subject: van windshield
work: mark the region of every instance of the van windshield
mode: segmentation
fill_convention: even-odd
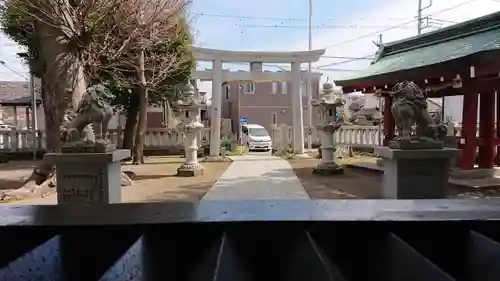
[[[249,135],[254,136],[260,137],[261,136],[269,136],[268,132],[263,128],[249,128]]]

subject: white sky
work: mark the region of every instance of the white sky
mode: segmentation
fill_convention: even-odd
[[[333,56],[359,57],[374,54],[376,48],[372,42],[378,38],[378,34],[382,32],[384,43],[409,37],[416,34],[416,22],[402,26],[405,28],[397,28],[386,30],[356,28],[348,29],[325,29],[315,30],[313,34],[313,49],[319,49],[327,47],[326,55]],[[373,8],[352,16],[352,20],[338,22],[334,24],[351,25],[390,26],[401,25],[416,16],[417,0],[370,0]],[[451,25],[449,22],[460,22],[485,15],[500,10],[500,0],[433,0],[433,6],[423,12],[424,14],[443,21],[441,26]],[[5,61],[7,66],[27,77],[27,67],[22,65],[16,55],[21,49],[4,36],[0,34],[0,60]],[[361,60],[332,66],[329,68],[352,70],[359,70],[368,66],[370,60]],[[283,46],[288,46],[287,50],[306,50],[308,45],[307,38],[301,38],[294,42],[284,42]],[[3,67],[0,67],[0,80],[24,80],[24,78]],[[348,71],[341,72],[337,71],[323,71],[323,78],[333,80],[353,74]],[[315,66],[342,61],[337,59],[322,58]],[[205,82],[200,85],[201,90],[207,92],[210,96],[211,88],[211,82]],[[425,28],[424,32],[437,29],[435,28]],[[349,40],[353,41],[343,44],[339,44]],[[423,0],[425,6],[429,0]],[[379,5],[372,4],[378,1]],[[333,47],[327,46],[337,45]]]
[[[380,32],[363,29],[351,29],[325,30],[313,35],[313,49],[327,48],[325,55],[336,56],[361,57],[374,54],[377,48],[372,41],[378,40],[378,33],[382,34],[383,42],[389,42],[417,35],[417,23],[413,22],[405,25],[409,20],[408,19],[416,16],[417,1],[411,0],[373,0],[382,4],[378,8],[362,14],[362,24],[359,17],[353,17],[353,21],[342,23],[346,25],[367,24],[377,26],[392,26],[403,25],[404,28],[396,28]],[[441,27],[447,26],[457,22],[461,22],[492,13],[500,10],[500,1],[488,0],[434,0],[432,6],[425,10],[423,14],[442,21]],[[361,60],[330,67],[335,68],[354,70],[363,69],[369,65],[369,60]],[[329,77],[333,80],[353,74],[348,72],[324,72],[324,78]],[[308,43],[305,39],[294,44],[296,49],[307,49]],[[323,65],[339,61],[324,58],[314,65]],[[436,30],[439,26],[423,29],[424,33],[429,31]],[[424,6],[430,1],[423,0]],[[341,43],[352,40],[348,43]],[[328,48],[333,45],[338,46]]]
[[[28,69],[24,64],[23,65],[17,55],[18,52],[23,52],[23,49],[18,45],[7,38],[4,34],[0,32],[0,61],[4,61],[6,66],[13,70],[10,70],[3,66],[0,66],[0,81],[21,81],[26,80],[29,74]],[[14,73],[17,72],[18,74]]]
[[[381,26],[389,30],[356,28],[348,29],[326,29],[314,31],[312,37],[313,49],[319,49],[326,48],[325,56],[356,57],[361,57],[374,54],[377,48],[372,42],[378,40],[378,34],[382,34],[383,42],[389,42],[411,37],[417,34],[417,25],[416,21],[409,23],[416,15],[417,1],[413,0],[370,0],[380,3],[377,7],[361,14],[351,16],[352,20],[335,23],[345,25],[360,25]],[[424,29],[423,33],[456,23],[465,21],[495,12],[500,11],[500,0],[432,0],[432,6],[424,11],[423,15],[435,20],[431,27]],[[329,68],[348,70],[359,70],[369,66],[370,60],[359,60],[352,62],[324,67]],[[334,80],[354,74],[350,71],[323,71],[323,82],[328,78]],[[302,38],[291,44],[286,44],[290,50],[308,50],[308,38]],[[343,61],[338,59],[322,58],[319,62],[315,63],[312,67]],[[211,82],[203,82],[199,89],[207,92],[210,97]],[[399,28],[388,29],[399,24]],[[423,0],[425,7],[429,0]]]

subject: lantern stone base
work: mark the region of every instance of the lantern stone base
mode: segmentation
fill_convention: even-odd
[[[313,167],[313,174],[324,175],[328,175],[343,174],[344,172],[343,168],[338,164],[334,162],[325,162],[327,163],[322,163],[318,164],[314,169]]]
[[[208,156],[203,159],[203,162],[231,162],[231,159],[227,158],[229,157],[221,156]]]
[[[383,158],[378,158],[376,161],[376,165],[380,167],[383,167],[385,164],[385,159]]]
[[[300,153],[302,154],[295,154],[291,155],[291,158],[296,159],[309,159],[314,158],[310,155],[305,153]]]
[[[203,167],[199,164],[183,164],[182,166],[177,169],[177,176],[182,177],[194,177],[203,175]]]

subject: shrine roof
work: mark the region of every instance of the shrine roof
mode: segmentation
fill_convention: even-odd
[[[15,99],[4,101],[0,101],[0,105],[3,106],[30,106],[32,103],[32,97],[30,96],[23,96],[25,97],[20,97]],[[36,100],[37,105],[40,105],[42,102],[40,95],[37,95]]]
[[[483,52],[500,50],[500,11],[489,15],[420,35],[401,40],[380,45],[374,59],[369,67],[343,79],[336,80],[335,83],[342,86],[364,83],[370,80],[376,80],[378,77],[404,70],[409,70],[439,64],[445,62],[462,58]]]

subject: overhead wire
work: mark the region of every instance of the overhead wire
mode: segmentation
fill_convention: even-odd
[[[305,18],[291,18],[293,17],[288,18],[268,17],[262,17],[246,16],[226,15],[221,14],[201,13],[191,13],[192,15],[201,16],[213,17],[222,18],[234,19],[238,19],[245,20],[243,19],[256,20],[267,20],[288,21],[306,21],[309,19]]]
[[[212,13],[196,12],[192,12],[191,15],[206,17],[223,18],[231,19],[248,20],[266,20],[287,21],[308,21],[308,18],[285,17],[266,17],[250,16],[236,15],[216,14]],[[389,20],[406,20],[409,18],[396,18],[390,17],[386,19]],[[329,17],[327,21],[331,21],[333,18]],[[361,20],[363,20],[362,17]]]
[[[321,56],[324,58],[337,59],[348,59],[346,60],[355,59],[365,59],[370,60],[374,58],[373,54],[368,55],[359,57],[355,57],[339,56],[333,56],[325,55]]]
[[[5,61],[1,60],[0,61],[0,65],[1,65],[13,73],[16,74],[21,77],[26,78],[24,79],[28,80],[28,77],[27,77],[23,74],[15,70],[7,65]]]
[[[313,26],[310,28],[317,29],[364,29],[383,28],[387,28],[392,26],[387,25],[383,26],[379,25],[378,26],[372,25],[374,26],[368,25],[316,25],[318,26]],[[247,28],[278,28],[299,29],[306,29],[310,27],[308,26],[288,25],[239,25],[240,27]],[[410,27],[402,26],[398,28],[403,28],[405,29]]]
[[[342,41],[341,42],[326,46],[325,49],[329,49],[330,48],[339,46],[356,41],[362,39],[380,34],[381,33],[407,25],[415,22],[418,19],[414,19],[414,20],[402,23],[397,25],[391,26],[387,28],[373,32],[369,33],[353,38]],[[434,16],[441,13],[449,11],[473,2],[477,1],[479,0],[467,0],[453,6],[437,11],[426,16]]]
[[[339,72],[346,71],[350,72],[355,71],[360,71],[356,69],[346,69],[334,68],[322,69],[317,67],[313,67],[312,69],[318,71],[337,71]],[[280,66],[272,64],[264,64],[266,63],[262,64],[265,67],[270,67],[277,68],[283,71],[292,71],[289,69],[285,69],[291,67],[289,66]],[[247,63],[231,62],[230,63],[226,63],[226,64],[239,65],[243,65],[248,66],[248,64]]]
[[[312,69],[323,71],[359,71],[357,70],[329,68],[324,67],[339,65],[355,61],[373,59],[373,55],[369,55],[360,57],[338,57],[325,55],[321,58],[340,59],[345,59],[345,60],[318,66]],[[327,49],[352,42],[398,28],[405,28],[405,26],[415,22],[416,18],[412,20],[404,22],[403,23],[391,26],[384,26],[382,30],[369,33],[334,44],[324,47]],[[305,18],[286,18],[264,17],[240,16],[227,15],[204,13],[193,13],[194,15],[225,18],[242,19],[270,20],[291,21],[303,21],[308,20]],[[431,17],[460,7],[479,0],[467,0],[450,7],[429,14],[427,17],[432,20],[445,23],[457,23],[452,21],[430,18]],[[245,28],[249,27],[262,28],[308,28],[308,26],[282,25],[239,25]],[[325,25],[319,26],[312,27],[317,29],[340,28],[379,28],[375,26],[341,25],[332,25],[330,26]],[[276,67],[282,70],[287,70],[279,66],[266,64],[262,66],[272,67]],[[241,63],[230,63],[233,64],[243,64]]]
[[[373,59],[373,56],[365,56],[367,57],[353,58],[349,59],[338,62],[335,62],[322,65],[316,66],[319,69],[326,67],[332,66],[339,65],[356,61],[369,59]]]

